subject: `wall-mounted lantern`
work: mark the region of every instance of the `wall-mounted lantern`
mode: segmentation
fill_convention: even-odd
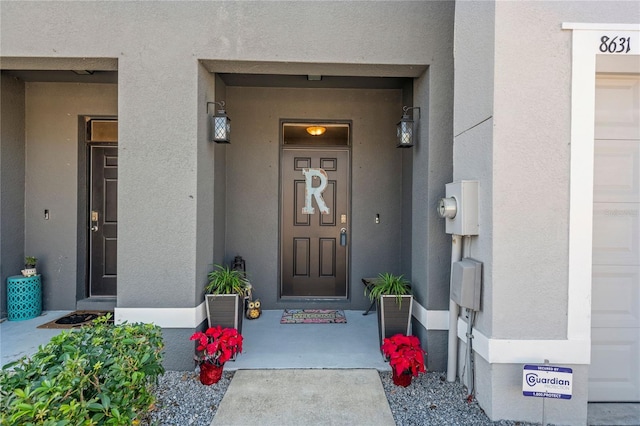
[[[416,136],[416,121],[412,118],[409,117],[408,111],[416,109],[418,110],[418,119],[420,108],[418,107],[413,107],[403,106],[403,114],[401,120],[397,124],[397,148],[403,148],[412,147],[414,144],[414,140]]]
[[[221,106],[213,116],[209,116],[210,120],[210,141],[218,143],[230,143],[230,134],[231,128],[230,123],[230,119],[226,114],[224,101],[217,102],[207,102],[207,114],[209,115],[209,104],[216,104]]]

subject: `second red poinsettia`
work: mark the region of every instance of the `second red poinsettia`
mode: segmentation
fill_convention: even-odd
[[[415,376],[426,371],[424,361],[424,355],[426,354],[420,345],[420,341],[417,337],[397,334],[389,338],[383,340],[382,350],[385,356],[389,357],[389,362],[396,375],[409,374]]]
[[[234,328],[223,328],[218,326],[209,328],[204,332],[197,332],[192,335],[190,339],[198,342],[197,351],[201,352],[194,358],[201,364],[206,362],[214,365],[221,366],[236,354],[242,352],[242,348],[243,336]]]

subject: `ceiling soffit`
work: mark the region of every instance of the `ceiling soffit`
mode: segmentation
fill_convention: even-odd
[[[421,75],[427,69],[426,65],[343,64],[320,63],[273,62],[202,60],[201,62],[209,72],[218,73],[227,86],[266,87],[331,88],[354,88],[401,89],[405,87],[408,81]],[[115,58],[45,58],[3,57],[0,65],[3,73],[19,78],[25,81],[58,82],[118,83],[117,69],[119,61]],[[82,71],[91,71],[83,75]]]
[[[407,81],[423,74],[428,67],[424,65],[353,64],[281,62],[237,61],[215,60],[201,60],[202,65],[210,72],[218,74],[227,86],[271,87],[328,88],[363,88],[400,89],[406,86]],[[321,76],[320,80],[307,78]]]

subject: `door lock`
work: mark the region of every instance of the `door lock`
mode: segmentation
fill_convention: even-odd
[[[92,232],[97,232],[99,228],[98,226],[99,214],[97,211],[92,211],[91,214],[91,228],[90,228]]]
[[[340,233],[340,245],[342,246],[346,246],[347,244],[347,229],[345,228],[341,228]]]

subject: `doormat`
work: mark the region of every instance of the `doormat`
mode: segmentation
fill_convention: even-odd
[[[285,309],[280,322],[282,324],[313,324],[336,323],[346,323],[347,321],[343,310],[304,309]]]
[[[109,313],[112,315],[110,322],[113,322],[113,316],[113,312],[109,311],[86,311],[75,311],[62,317],[39,326],[36,328],[53,329],[66,329],[77,328],[88,324],[97,318],[105,315]]]

